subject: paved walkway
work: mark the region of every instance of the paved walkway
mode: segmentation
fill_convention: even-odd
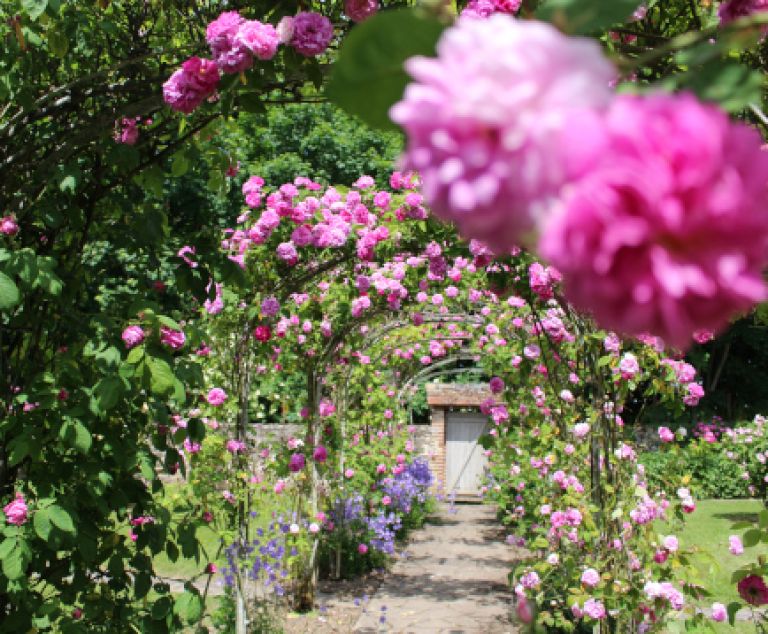
[[[512,596],[508,586],[507,576],[519,551],[503,542],[504,534],[496,521],[493,507],[476,504],[456,505],[454,513],[444,506],[437,517],[424,528],[412,534],[407,549],[407,557],[397,562],[357,622],[354,632],[358,634],[372,634],[382,632],[402,634],[509,634],[519,631],[511,620]]]

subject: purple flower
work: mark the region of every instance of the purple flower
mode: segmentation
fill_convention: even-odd
[[[324,446],[320,445],[314,448],[313,457],[314,461],[320,463],[324,463],[327,459],[327,450]]]
[[[294,453],[290,456],[288,467],[290,471],[295,473],[301,471],[304,467],[306,463],[306,460],[304,455],[300,453]]]
[[[290,44],[297,52],[307,57],[317,56],[326,50],[333,36],[333,26],[330,20],[321,14],[313,12],[299,12],[292,21],[293,33]]]

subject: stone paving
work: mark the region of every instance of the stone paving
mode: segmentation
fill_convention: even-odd
[[[513,621],[513,597],[508,585],[507,576],[515,559],[521,555],[520,551],[504,543],[504,535],[495,519],[494,508],[477,504],[464,504],[451,509],[445,505],[436,517],[422,529],[412,534],[407,547],[407,556],[397,562],[358,620],[353,631],[357,634],[375,634],[383,632],[395,634],[508,634],[520,631]]]

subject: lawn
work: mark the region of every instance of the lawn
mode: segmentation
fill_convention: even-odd
[[[728,537],[733,534],[741,535],[745,530],[734,530],[731,526],[737,521],[753,521],[757,526],[758,514],[763,507],[759,500],[703,500],[698,503],[695,513],[691,515],[685,529],[678,535],[682,548],[696,547],[702,552],[693,558],[702,576],[704,584],[712,593],[710,603],[718,601],[726,605],[739,599],[735,585],[731,581],[732,571],[761,554],[768,554],[768,545],[762,544],[754,548],[746,549],[744,554],[739,556],[731,555],[728,550]],[[737,623],[735,628],[725,624],[716,624],[715,632],[755,632],[754,626],[747,623]],[[697,632],[707,632],[712,630],[700,628],[692,631]]]

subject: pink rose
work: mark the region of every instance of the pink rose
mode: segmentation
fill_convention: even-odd
[[[223,389],[219,388],[212,388],[208,393],[206,399],[209,404],[217,407],[222,405],[226,401],[228,397],[226,393]]]
[[[378,0],[345,0],[344,7],[344,13],[354,22],[358,23],[363,21],[375,14],[378,10]]]
[[[136,325],[132,325],[125,328],[121,336],[127,348],[130,349],[142,343],[145,337],[145,333],[141,327]]]
[[[721,330],[733,316],[767,297],[762,273],[766,266],[768,219],[763,207],[768,179],[768,152],[762,151],[760,135],[747,125],[731,122],[723,111],[688,94],[672,95],[658,93],[642,97],[625,95],[617,96],[607,114],[598,120],[590,146],[596,164],[584,170],[587,175],[569,190],[562,209],[545,226],[538,250],[564,274],[566,297],[578,308],[590,312],[602,327],[633,335],[649,332],[682,349],[690,345],[692,333],[699,329]],[[564,145],[581,145],[581,137],[563,140]]]
[[[325,51],[333,37],[333,26],[330,20],[321,14],[313,12],[300,12],[293,19],[292,26],[293,32],[290,44],[297,52],[306,57],[313,57],[319,55]]]
[[[21,492],[17,492],[15,499],[4,507],[3,511],[6,517],[7,522],[14,525],[24,525],[28,520],[28,507]]]
[[[14,217],[9,215],[0,218],[0,234],[8,235],[9,236],[13,236],[17,234],[19,230],[19,227]]]
[[[416,80],[407,87],[402,100],[391,108],[390,117],[405,130],[408,145],[402,161],[407,169],[419,171],[423,180],[423,194],[437,218],[456,223],[461,235],[486,242],[495,252],[506,252],[514,245],[524,243],[541,215],[547,215],[554,197],[580,166],[568,157],[558,135],[570,125],[584,134],[584,148],[593,145],[590,133],[577,109],[607,107],[612,94],[608,85],[616,72],[595,41],[565,36],[549,24],[531,20],[518,20],[500,13],[482,20],[461,19],[444,31],[437,45],[437,58],[413,57],[406,62],[406,71]]]

